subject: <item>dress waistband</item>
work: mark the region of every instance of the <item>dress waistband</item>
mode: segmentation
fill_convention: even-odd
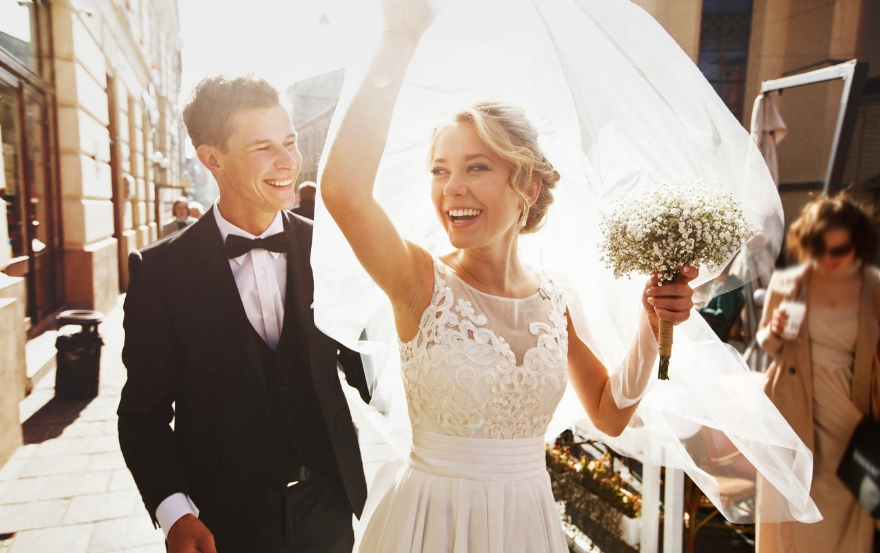
[[[408,463],[412,468],[428,473],[464,479],[490,481],[512,481],[529,479],[546,474],[545,450],[543,437],[519,439],[488,439],[459,437],[413,430],[413,443]]]

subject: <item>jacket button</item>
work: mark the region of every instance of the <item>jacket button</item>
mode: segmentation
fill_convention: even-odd
[[[267,414],[271,414],[271,410],[269,405],[267,404],[265,404],[264,407]]]
[[[282,385],[280,388],[280,392],[283,393],[287,393],[288,389],[289,388],[285,385]]]
[[[280,355],[276,355],[275,359],[275,363],[277,364],[281,364],[282,360],[282,358]]]
[[[295,422],[293,418],[288,418],[286,421],[287,426],[291,427],[294,426]]]
[[[792,366],[791,368],[790,366],[788,370],[791,375],[793,375],[797,373],[796,368]]]

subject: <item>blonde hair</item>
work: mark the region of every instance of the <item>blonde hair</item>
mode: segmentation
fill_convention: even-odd
[[[509,104],[493,102],[479,102],[457,113],[451,121],[435,128],[432,135],[429,157],[429,161],[433,159],[438,138],[443,131],[457,124],[468,123],[472,125],[483,142],[511,167],[511,177],[509,185],[523,200],[523,212],[520,222],[520,233],[531,233],[540,229],[543,224],[547,211],[553,200],[552,190],[561,177],[545,156],[538,144],[538,134],[536,129],[528,119],[524,109]],[[530,206],[526,192],[535,180],[540,180],[540,193],[534,204]]]

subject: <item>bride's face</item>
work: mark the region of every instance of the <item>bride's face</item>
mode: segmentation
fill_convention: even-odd
[[[437,214],[447,233],[453,246],[460,249],[480,247],[497,243],[502,246],[518,235],[518,223],[522,209],[522,198],[510,187],[511,167],[481,140],[473,126],[468,123],[460,123],[441,132],[437,139],[431,164],[432,180],[432,198]]]

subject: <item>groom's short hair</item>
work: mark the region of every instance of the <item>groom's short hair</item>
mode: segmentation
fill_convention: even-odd
[[[278,90],[264,79],[250,75],[232,78],[222,75],[204,78],[195,88],[182,113],[185,126],[195,148],[205,144],[217,147],[225,151],[227,138],[231,135],[230,119],[237,110],[257,108],[269,108],[281,105]]]

